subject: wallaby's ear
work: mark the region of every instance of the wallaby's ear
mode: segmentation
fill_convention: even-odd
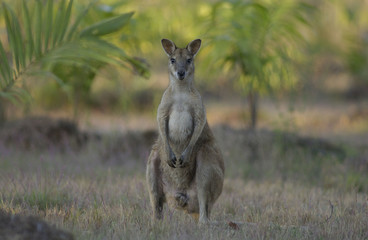
[[[201,40],[199,39],[195,39],[197,40],[194,40],[187,45],[187,47],[186,47],[189,52],[195,56],[199,50],[201,45]]]
[[[171,56],[177,47],[176,47],[175,43],[170,40],[166,39],[162,39],[161,41],[163,48],[169,57],[170,56]]]

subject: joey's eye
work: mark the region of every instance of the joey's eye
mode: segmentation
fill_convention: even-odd
[[[174,58],[171,58],[170,60],[173,65],[176,61]]]
[[[187,59],[187,63],[190,64],[192,61],[191,57],[190,59]]]

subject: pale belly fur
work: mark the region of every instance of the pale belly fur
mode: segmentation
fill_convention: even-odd
[[[188,140],[188,139],[192,132],[193,123],[191,114],[190,114],[187,110],[183,109],[178,108],[180,109],[175,109],[171,112],[169,120],[169,134],[170,140],[176,143],[183,143]]]

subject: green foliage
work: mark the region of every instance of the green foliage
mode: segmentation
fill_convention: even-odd
[[[0,96],[14,101],[27,95],[26,91],[22,88],[23,82],[20,80],[26,80],[29,76],[38,75],[50,77],[56,80],[61,85],[72,83],[72,89],[75,82],[87,91],[95,73],[100,67],[106,64],[111,64],[127,68],[143,76],[148,76],[147,66],[140,61],[127,55],[124,50],[107,40],[104,36],[117,32],[128,23],[133,14],[132,12],[112,17],[93,24],[83,29],[79,29],[81,22],[95,1],[81,11],[74,17],[72,13],[73,0],[61,0],[56,9],[54,1],[48,0],[45,4],[41,1],[29,2],[23,0],[21,16],[16,14],[8,4],[3,3],[4,14],[11,57],[9,59],[4,46],[0,41]],[[81,71],[79,79],[75,78],[75,73]],[[72,74],[75,80],[69,80]],[[70,67],[69,71],[63,71]]]
[[[138,48],[146,55],[152,56],[156,59],[163,59],[162,50],[160,41],[163,38],[173,39],[178,46],[183,47],[195,38],[205,38],[206,34],[203,28],[203,22],[205,22],[208,16],[207,10],[210,10],[209,3],[206,1],[188,0],[183,3],[179,3],[175,1],[152,0],[149,4],[143,4],[139,1],[129,1],[128,5],[133,9],[137,9],[137,14],[131,25],[127,26],[128,35],[121,36],[121,39]],[[153,65],[158,61],[152,61]]]
[[[83,37],[90,36],[101,36],[113,33],[119,30],[129,22],[134,13],[130,12],[131,13],[124,14],[119,16],[104,20],[96,24],[94,24],[83,30],[80,35]]]
[[[346,53],[345,58],[345,64],[348,70],[353,77],[356,87],[361,88],[359,87],[367,88],[368,86],[368,50],[367,52],[368,46],[368,42],[364,42],[358,46],[350,48]]]
[[[214,4],[212,8],[212,17],[210,28],[213,32],[212,34],[213,44],[212,43],[213,53],[210,57],[220,65],[220,69],[224,69],[231,77],[236,79],[237,86],[242,92],[248,96],[248,100],[251,119],[250,127],[254,129],[257,123],[258,107],[257,103],[258,95],[291,88],[295,86],[297,82],[297,78],[294,66],[297,60],[301,55],[300,48],[305,42],[304,38],[301,32],[301,26],[308,26],[307,14],[313,9],[310,5],[297,1],[253,1],[231,0],[223,0]]]
[[[234,72],[237,77],[242,90],[247,94],[254,91],[262,93],[294,86],[296,82],[296,78],[293,67],[293,62],[299,53],[301,44],[304,43],[303,37],[300,31],[301,25],[308,25],[306,15],[312,8],[308,5],[304,3],[296,1],[258,1],[224,0],[213,5],[211,29],[215,31],[213,38],[213,46],[215,54],[214,58],[218,60],[225,70]]]
[[[360,8],[359,5],[355,5],[346,3],[341,5],[341,11],[345,12],[345,17],[347,24],[347,28],[345,33],[346,43],[343,52],[342,56],[344,60],[344,64],[349,72],[353,77],[356,87],[368,87],[368,43],[366,25],[365,27],[360,19],[365,15],[368,8],[367,4]]]
[[[368,2],[360,0],[354,1],[338,0],[326,1],[315,3],[319,10],[316,16],[313,20],[313,27],[314,33],[310,35],[313,41],[310,53],[310,65],[315,66],[316,64],[315,59],[325,62],[333,63],[339,70],[334,70],[327,68],[323,69],[325,74],[333,73],[337,74],[341,71],[350,75],[351,83],[347,92],[352,90],[353,96],[357,93],[365,97],[368,86],[368,72],[367,68],[368,60],[368,40],[367,36],[368,22]],[[324,80],[322,76],[320,80]]]

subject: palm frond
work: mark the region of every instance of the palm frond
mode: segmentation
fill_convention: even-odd
[[[115,32],[120,29],[127,24],[133,15],[135,13],[131,12],[124,14],[116,17],[110,18],[94,24],[88,27],[81,31],[80,35],[81,37],[96,36],[101,36],[109,34]]]
[[[49,41],[51,36],[51,32],[53,21],[53,2],[55,1],[47,1],[47,7],[45,27],[44,44],[44,51],[47,51],[49,46]]]
[[[34,34],[35,38],[34,42],[35,46],[35,49],[34,54],[35,52],[35,57],[38,58],[41,56],[42,52],[42,42],[41,38],[42,34],[42,27],[43,29],[42,22],[43,24],[42,17],[42,4],[40,0],[38,0],[36,1],[35,14],[35,20],[34,25],[35,32]]]
[[[80,23],[94,2],[89,5],[76,17],[74,22],[71,24],[73,0],[61,0],[58,6],[53,5],[53,0],[47,0],[45,6],[41,0],[36,0],[34,3],[23,0],[22,5],[22,18],[17,16],[14,12],[7,4],[3,3],[4,15],[10,49],[11,61],[10,63],[4,46],[0,41],[0,97],[10,99],[9,94],[18,95],[25,94],[21,91],[11,91],[19,80],[28,74],[45,73],[53,66],[58,63],[67,64],[73,64],[83,66],[87,66],[94,70],[96,62],[115,65],[128,68],[137,73],[143,76],[148,76],[148,67],[141,61],[139,61],[127,55],[124,50],[102,38],[104,35],[111,34],[118,31],[128,23],[132,16],[133,12],[126,13],[121,15],[100,21],[80,31],[79,28]],[[53,14],[55,11],[54,7],[57,7],[57,14]],[[33,8],[28,7],[31,4],[35,4]],[[57,78],[58,82],[63,79]]]
[[[82,20],[86,15],[91,7],[98,1],[96,0],[92,0],[89,5],[82,11],[79,14],[76,18],[76,19],[70,28],[70,29],[67,34],[66,41],[70,41],[74,36],[79,25]]]
[[[3,89],[7,87],[12,78],[11,71],[12,73],[12,70],[9,64],[5,51],[1,42],[0,43],[0,70],[3,81],[0,81],[1,87]]]
[[[32,31],[32,27],[31,20],[27,4],[26,5],[26,0],[23,0],[22,10],[24,22],[25,32],[25,36],[26,34],[25,40],[28,44],[24,45],[26,46],[26,54],[29,64],[32,60],[32,58],[34,51],[34,43]],[[47,10],[50,11],[52,10]]]

